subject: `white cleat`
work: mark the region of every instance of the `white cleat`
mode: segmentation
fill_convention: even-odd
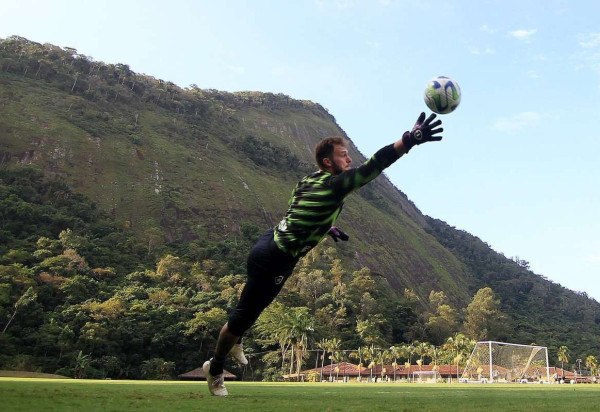
[[[235,344],[232,348],[229,353],[239,364],[243,365],[247,365],[248,361],[244,353],[242,344],[241,343],[239,344]]]
[[[222,373],[218,375],[214,376],[210,374],[210,365],[211,361],[209,360],[204,363],[202,368],[206,376],[209,389],[211,395],[218,396],[228,396],[228,392],[224,384],[224,374]]]

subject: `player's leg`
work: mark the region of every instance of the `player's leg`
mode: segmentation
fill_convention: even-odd
[[[266,307],[271,303],[281,290],[286,280],[291,274],[298,259],[286,254],[279,249],[273,239],[272,231],[269,231],[258,240],[249,255],[247,266],[248,278],[240,296],[239,302],[220,332],[214,357],[205,363],[206,368],[215,381],[224,389],[224,385],[215,377],[222,376],[226,357],[239,342],[240,338],[255,322]],[[211,388],[210,384],[211,393],[222,392],[226,394],[226,389],[221,391],[217,388]]]

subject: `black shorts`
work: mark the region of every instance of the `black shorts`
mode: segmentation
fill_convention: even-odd
[[[229,330],[235,335],[240,336],[253,325],[263,311],[275,298],[281,290],[287,279],[292,273],[299,259],[288,254],[279,249],[274,240],[272,228],[264,234],[255,244],[249,254],[247,262],[247,281],[241,293],[239,301],[236,307],[229,316],[228,325]]]

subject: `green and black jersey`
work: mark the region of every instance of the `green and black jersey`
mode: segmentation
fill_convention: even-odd
[[[392,144],[381,149],[367,161],[357,168],[346,171],[338,175],[334,175],[326,171],[318,171],[303,178],[297,185],[292,194],[287,212],[281,222],[274,229],[274,239],[279,248],[293,256],[302,256],[319,243],[335,222],[342,209],[344,198],[353,191],[361,187],[377,177],[386,168],[396,161],[399,157]]]

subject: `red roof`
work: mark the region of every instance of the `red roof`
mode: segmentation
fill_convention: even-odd
[[[383,365],[379,364],[374,366],[372,370],[366,367],[359,368],[358,365],[346,362],[341,362],[337,364],[324,365],[322,369],[323,375],[334,375],[338,374],[342,376],[358,376],[360,371],[360,375],[369,375],[371,374],[380,376],[383,368],[385,369],[385,375],[390,376],[394,376],[394,368],[396,376],[411,376],[414,372],[423,371],[432,371],[435,365],[423,365],[419,367],[418,365],[411,365],[408,369],[403,365],[397,365],[395,368],[391,365]],[[459,368],[455,365],[438,365],[437,370],[440,375],[449,376],[447,375],[457,376],[462,374],[462,368]],[[304,375],[311,373],[321,373],[321,367],[311,369],[302,371],[301,374]],[[336,373],[336,367],[340,370]]]

